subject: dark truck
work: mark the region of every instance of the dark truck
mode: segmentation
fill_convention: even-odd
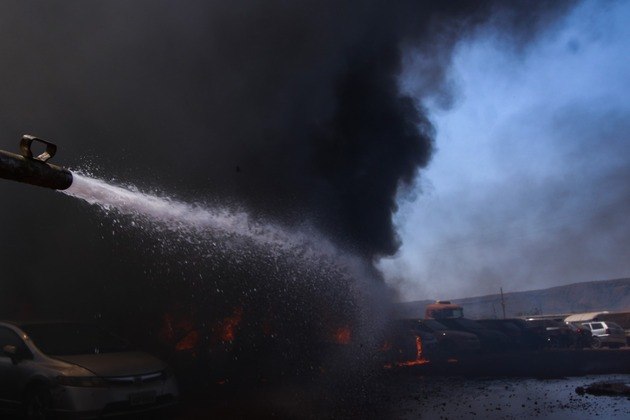
[[[525,320],[528,328],[533,332],[544,338],[545,342],[545,348],[581,348],[581,343],[578,330],[577,332],[563,322],[551,319],[539,319],[529,318]]]
[[[472,320],[463,317],[463,308],[459,305],[446,301],[437,301],[436,303],[427,305],[425,312],[425,320],[437,320],[449,330],[462,332],[475,335],[479,340],[482,352],[499,352],[506,351],[513,347],[510,342],[510,340],[505,334],[498,331],[491,330]]]
[[[516,350],[537,350],[545,347],[546,343],[546,339],[540,334],[538,334],[530,329],[525,321],[521,319],[511,318],[505,319],[485,319],[477,320],[480,324],[487,328],[501,332],[508,336],[515,346]]]

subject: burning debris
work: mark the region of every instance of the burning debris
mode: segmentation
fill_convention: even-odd
[[[242,320],[243,314],[243,309],[240,307],[236,307],[232,316],[225,318],[221,324],[220,331],[220,337],[223,342],[233,342],[236,337],[236,329]]]
[[[416,350],[415,359],[401,362],[398,362],[396,365],[399,367],[403,367],[423,365],[430,362],[425,357],[423,350],[422,337],[416,336],[414,341],[415,341]],[[388,368],[392,366],[389,364],[384,367]]]
[[[333,337],[334,341],[338,344],[347,345],[351,343],[352,337],[352,333],[349,327],[345,326],[346,327],[341,327],[334,331]]]

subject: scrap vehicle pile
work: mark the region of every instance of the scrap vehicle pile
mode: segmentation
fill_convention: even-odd
[[[615,350],[626,346],[626,336],[623,328],[612,321],[600,321],[591,317],[586,320],[577,316],[560,317],[556,316],[520,318],[484,319],[473,320],[464,317],[464,311],[462,307],[449,301],[439,301],[426,307],[424,319],[402,319],[392,322],[383,345],[386,367],[398,366],[402,367],[434,364],[438,366],[473,364],[491,357],[498,358],[506,365],[531,365],[533,374],[544,372],[549,364],[555,364],[571,371],[570,363],[574,362],[578,373],[585,369],[591,371],[591,365],[608,370],[624,372],[630,368],[628,351],[624,349],[619,356],[608,356],[604,365],[593,362],[603,357],[592,351],[583,352],[584,348],[595,350],[603,348]],[[527,372],[526,369],[510,367],[505,372]]]

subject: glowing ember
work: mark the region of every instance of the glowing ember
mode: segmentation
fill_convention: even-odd
[[[261,329],[263,333],[266,337],[273,336],[273,328],[272,323],[269,319],[265,319],[261,325]]]
[[[334,333],[333,335],[333,339],[335,343],[339,344],[346,345],[350,344],[352,336],[352,335],[351,331],[349,327],[345,326],[345,327],[338,328]]]
[[[195,350],[199,342],[199,333],[196,331],[191,331],[175,345],[175,351]]]
[[[175,339],[174,322],[172,315],[167,313],[163,317],[163,324],[160,330],[159,334],[162,339],[170,342]]]

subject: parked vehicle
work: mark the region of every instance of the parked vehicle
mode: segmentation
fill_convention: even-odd
[[[447,358],[458,357],[464,354],[471,353],[475,353],[481,351],[481,344],[478,338],[475,334],[450,329],[438,321],[429,319],[430,320],[417,320],[418,329],[419,328],[434,335],[438,342],[440,355]]]
[[[509,350],[513,348],[508,337],[503,333],[489,329],[477,322],[466,318],[454,318],[452,319],[440,319],[439,322],[443,324],[451,330],[462,331],[476,335],[480,342],[481,343],[482,351],[489,352],[501,352]]]
[[[613,322],[620,326],[625,331],[626,343],[625,345],[630,346],[630,312],[611,312],[613,313],[602,314],[599,320],[607,322]]]
[[[603,346],[607,346],[611,348],[618,348],[624,346],[626,343],[625,331],[616,323],[608,321],[604,321],[600,322],[588,322],[580,324],[589,328],[592,334],[592,339],[591,348],[600,348]]]
[[[530,319],[532,318],[526,320],[527,326],[531,331],[541,336],[544,340],[546,348],[568,348],[575,347],[577,339],[577,334],[563,322],[550,319]]]
[[[587,327],[582,325],[578,325],[567,322],[564,323],[573,330],[576,336],[574,347],[580,349],[590,347],[592,346],[592,335],[591,330]]]
[[[487,328],[501,332],[509,337],[517,350],[534,350],[542,348],[545,346],[545,340],[540,335],[535,333],[528,328],[526,322],[520,319],[490,319],[476,320],[482,325]]]
[[[178,390],[175,379],[165,363],[150,355],[132,350],[127,342],[93,325],[76,323],[36,323],[24,324],[0,322],[0,401],[4,407],[21,412],[27,418],[43,419],[60,414],[82,416],[102,416],[150,411],[174,405],[178,397]]]
[[[625,330],[626,345],[630,345],[630,312],[616,312],[601,311],[597,312],[592,312],[572,314],[566,317],[564,322],[569,322],[575,325],[581,325],[582,323],[595,322],[613,322]]]
[[[439,319],[463,318],[463,309],[460,305],[454,304],[449,301],[436,301],[436,303],[430,304],[425,308],[425,319]]]

